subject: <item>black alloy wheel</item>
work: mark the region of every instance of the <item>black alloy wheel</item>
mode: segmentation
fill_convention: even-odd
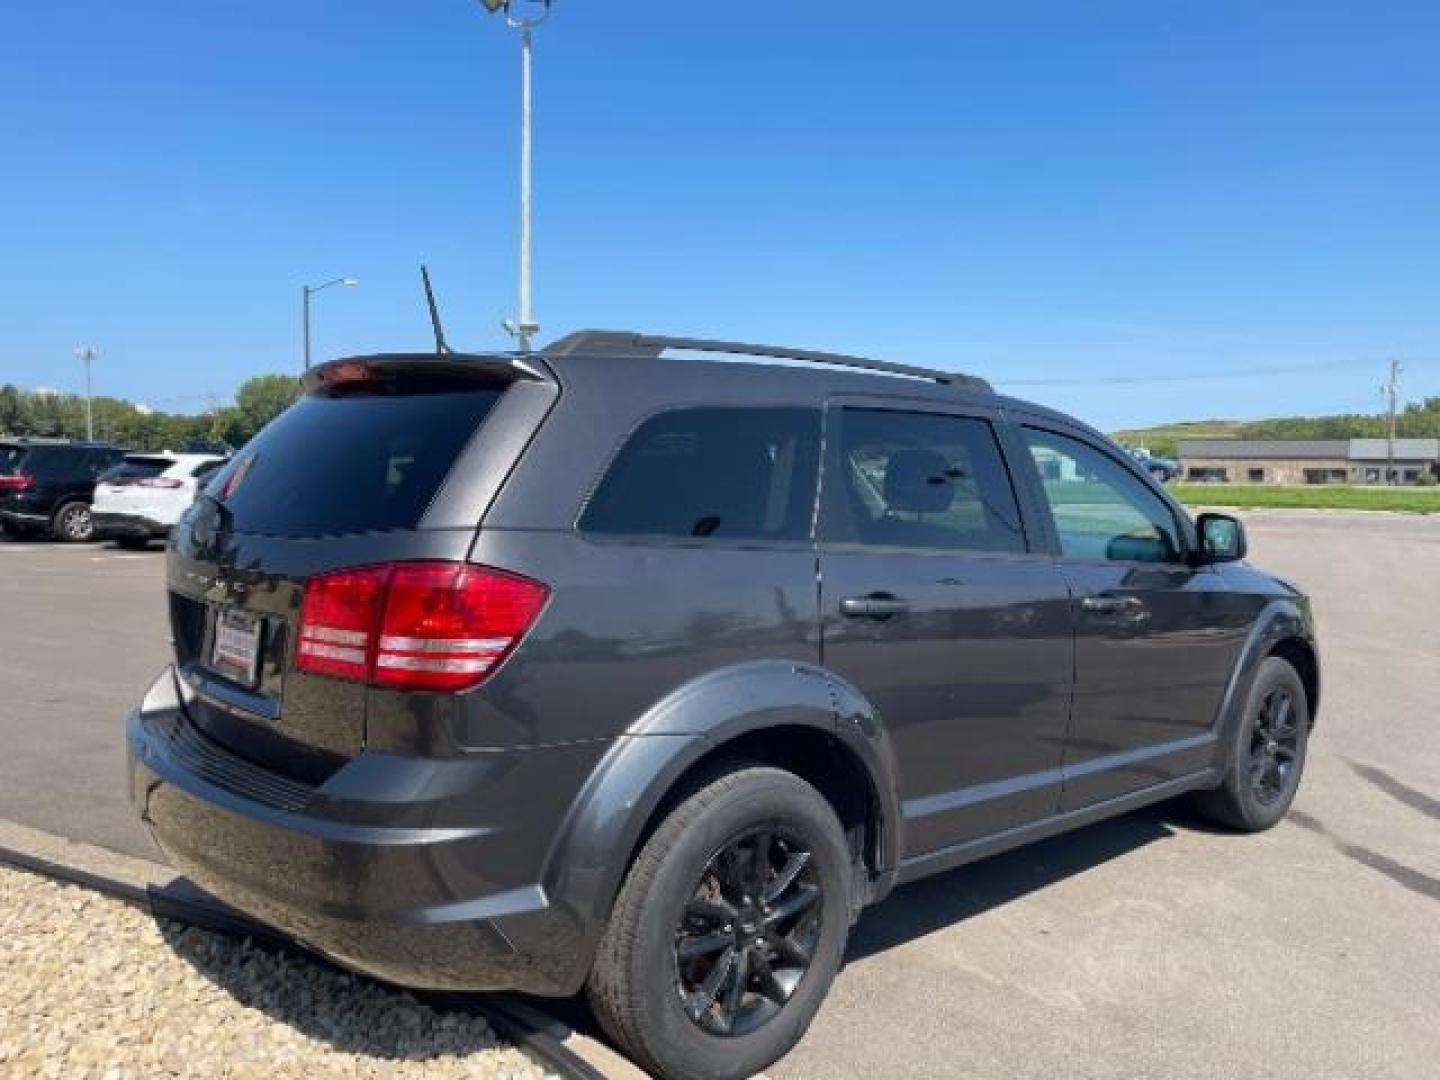
[[[1288,793],[1299,750],[1299,727],[1294,699],[1288,687],[1282,685],[1271,689],[1262,700],[1251,738],[1248,766],[1248,775],[1255,797],[1261,804],[1271,805]]]
[[[688,1018],[708,1034],[729,1037],[748,1035],[772,1020],[788,1002],[807,973],[822,931],[823,886],[811,863],[812,854],[795,841],[764,827],[739,835],[713,856],[702,874],[675,933],[676,986]]]

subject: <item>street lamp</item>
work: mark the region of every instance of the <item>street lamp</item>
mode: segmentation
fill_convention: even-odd
[[[94,346],[85,345],[76,349],[75,356],[85,365],[86,409],[86,442],[94,442],[93,410],[91,380],[91,370],[92,364],[98,353]]]
[[[333,286],[355,287],[360,283],[356,278],[344,277],[334,279],[318,286],[302,286],[302,313],[304,360],[304,368],[307,372],[311,366],[311,296]]]
[[[551,13],[552,0],[479,0],[491,15],[503,11],[508,27],[519,31],[522,51],[521,118],[520,235],[518,309],[516,320],[505,322],[505,328],[515,339],[519,351],[529,352],[533,336],[540,330],[533,311],[532,274],[532,33]]]

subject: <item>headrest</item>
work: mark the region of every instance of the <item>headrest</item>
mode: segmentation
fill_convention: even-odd
[[[907,449],[895,452],[888,461],[884,481],[884,498],[889,510],[919,513],[940,513],[949,508],[953,500],[955,487],[951,466],[943,456],[931,450]]]

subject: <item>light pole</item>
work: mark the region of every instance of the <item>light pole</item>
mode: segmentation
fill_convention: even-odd
[[[355,287],[359,284],[358,279],[347,277],[334,279],[318,286],[302,286],[302,329],[304,360],[304,370],[308,371],[311,366],[311,299],[313,295],[333,286]]]
[[[92,397],[91,374],[92,364],[98,353],[94,347],[87,345],[76,348],[75,356],[85,365],[86,433],[86,442],[94,442],[93,406]]]
[[[540,328],[534,316],[532,285],[532,112],[533,30],[549,18],[553,0],[479,0],[491,14],[503,11],[508,26],[520,33],[522,57],[521,84],[520,236],[518,299],[517,319],[505,323],[505,329],[515,338],[518,351],[530,352],[532,339]],[[526,4],[531,14],[519,15],[517,10]]]

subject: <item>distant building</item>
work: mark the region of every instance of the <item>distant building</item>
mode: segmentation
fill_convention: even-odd
[[[1379,437],[1326,440],[1270,440],[1204,439],[1182,440],[1177,444],[1185,481],[1195,482],[1293,484],[1384,484],[1389,448],[1388,440]],[[1394,479],[1401,483],[1417,483],[1425,473],[1440,476],[1440,438],[1398,438],[1394,447]]]

